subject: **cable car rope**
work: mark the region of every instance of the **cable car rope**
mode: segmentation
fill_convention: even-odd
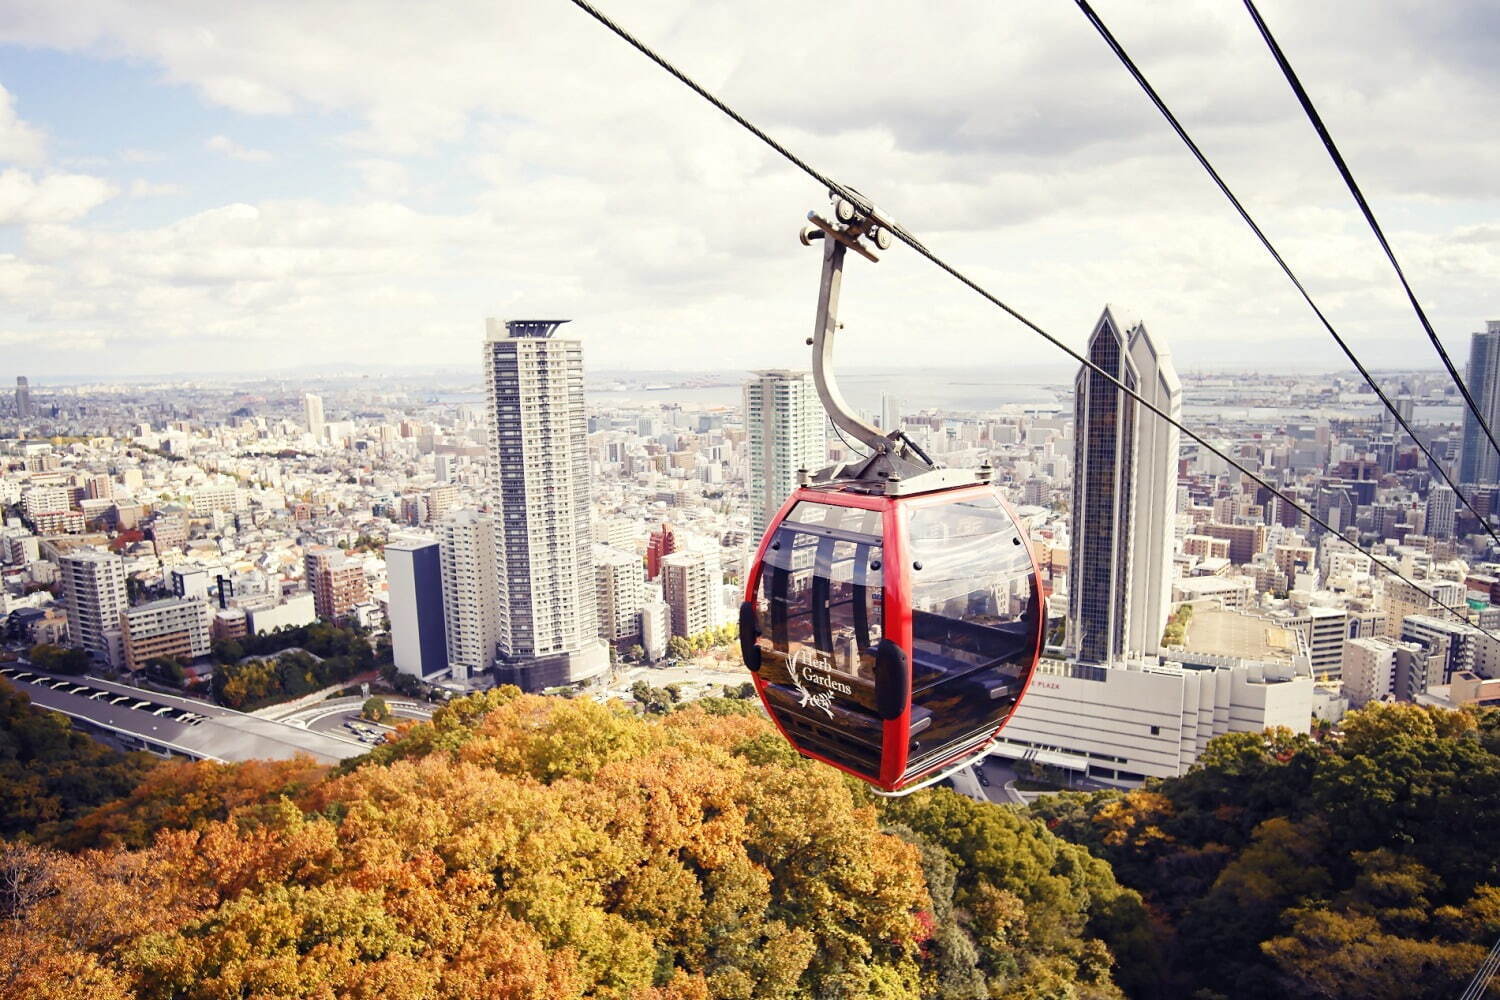
[[[1445,467],[1415,433],[1412,427],[1313,299],[1307,289],[1184,127],[1119,42],[1086,0],[1076,0],[1077,5],[1230,203],[1303,298],[1326,330],[1403,430],[1411,437],[1424,456],[1496,544],[1500,546],[1500,536],[1464,493]]]
[[[1418,590],[1424,589],[1399,569],[1356,542],[1345,537],[1301,502],[1285,493],[1129,387],[1122,381],[1044,329],[937,255],[904,227],[890,220],[882,220],[882,226],[896,238],[950,276],[1094,373],[1102,377],[1139,404],[1196,442],[1210,453],[1283,501],[1350,547],[1371,559],[1372,564]],[[832,193],[851,202],[863,213],[872,214],[875,207],[860,193],[831,180],[745,118],[603,13],[588,0],[569,0],[574,4],[755,136]],[[1438,607],[1452,614],[1460,621],[1467,621],[1467,615],[1450,605],[1431,597]],[[1500,636],[1476,624],[1479,630],[1491,638],[1500,640]]]
[[[844,445],[849,448],[852,454],[861,459],[868,459],[872,455],[867,451],[863,452],[851,442],[847,438],[837,424],[833,422],[831,418],[828,418],[828,422]]]
[[[1487,990],[1489,984],[1500,967],[1500,940],[1497,940],[1476,972],[1474,977],[1460,996],[1458,1000],[1481,1000]]]
[[[1380,225],[1327,128],[1268,26],[1251,0],[1244,0],[1246,6],[1306,114],[1350,191],[1395,272],[1421,325],[1462,396],[1468,409],[1496,452],[1500,455],[1500,444],[1442,344],[1412,288]]]

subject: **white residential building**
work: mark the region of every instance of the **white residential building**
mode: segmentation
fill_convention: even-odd
[[[1346,640],[1343,660],[1343,691],[1354,708],[1395,695],[1397,688],[1397,654],[1403,645],[1387,639],[1376,637],[1363,637]]]
[[[640,615],[645,596],[644,567],[641,557],[607,545],[596,544],[593,550],[599,618],[599,633],[601,638],[610,643],[633,642],[641,636]]]
[[[647,600],[642,606],[640,613],[640,624],[642,643],[646,658],[650,662],[656,662],[666,654],[669,640],[671,636],[671,611],[666,602],[659,600]]]
[[[1316,607],[1309,608],[1305,616],[1304,628],[1308,643],[1314,677],[1319,681],[1338,681],[1342,676],[1344,645],[1348,635],[1348,614],[1344,609]]]
[[[503,574],[495,521],[490,515],[461,509],[435,525],[440,545],[440,562],[448,665],[452,668],[454,680],[463,680],[492,666],[501,641],[503,611],[500,590]]]
[[[122,614],[129,604],[125,579],[124,563],[119,555],[95,549],[83,549],[66,553],[59,557],[58,564],[68,616],[68,633],[70,642],[107,661],[115,662],[117,651],[105,632],[118,631]]]
[[[745,418],[747,438],[748,486],[754,533],[762,534],[779,508],[799,485],[799,472],[816,473],[827,464],[826,418],[810,372],[783,370],[754,371],[754,378],[744,385]]]
[[[67,512],[71,508],[72,491],[64,487],[40,486],[26,489],[22,494],[22,511],[27,519],[33,521],[40,516]]]
[[[503,613],[499,642],[501,679],[531,691],[595,679],[608,669],[607,649],[600,639],[590,520],[591,490],[581,342],[554,336],[564,320],[488,320],[484,356],[492,504],[498,515],[502,549],[498,566]]]
[[[719,610],[721,575],[719,562],[715,554],[703,551],[680,551],[663,557],[660,564],[663,595],[670,612],[672,636],[690,637],[719,626],[721,615]]]
[[[1424,533],[1431,538],[1448,539],[1453,537],[1456,523],[1456,496],[1452,489],[1444,485],[1434,485],[1427,498],[1424,521]]]

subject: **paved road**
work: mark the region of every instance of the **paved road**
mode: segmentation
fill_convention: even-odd
[[[1014,785],[1017,775],[1010,763],[1002,758],[988,757],[980,765],[990,783],[985,790],[990,801],[1025,806],[1026,800]]]
[[[956,791],[973,799],[1001,804],[1025,806],[1026,800],[1014,787],[1016,774],[1006,761],[994,758],[986,758],[974,766],[956,773],[948,780]]]
[[[684,663],[669,667],[630,666],[623,669],[617,679],[595,695],[604,699],[612,697],[630,700],[630,688],[638,681],[643,681],[654,687],[663,688],[673,683],[680,686],[685,700],[694,700],[700,697],[719,695],[724,684],[734,688],[749,680],[750,676],[747,670],[739,666],[729,669],[719,669],[692,663]]]
[[[361,712],[366,699],[359,695],[329,700],[305,707],[284,717],[281,722],[316,732],[332,733],[348,738],[354,733],[346,723],[352,723],[376,730],[394,732],[394,726],[375,723],[361,718]],[[398,697],[384,696],[394,717],[394,723],[405,720],[424,721],[430,719],[436,706],[423,702]]]
[[[289,759],[302,753],[329,764],[367,751],[360,741],[331,733],[319,733],[252,716],[201,701],[92,677],[68,677],[41,672],[22,662],[0,667],[0,675],[27,694],[35,705],[65,714],[79,723],[111,732],[129,744],[137,743],[156,752],[170,751],[190,757],[232,761],[255,759]]]

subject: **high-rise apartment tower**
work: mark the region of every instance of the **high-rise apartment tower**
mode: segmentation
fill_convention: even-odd
[[[397,538],[389,541],[384,550],[389,582],[389,616],[394,666],[400,671],[420,678],[448,668],[445,613],[441,571],[440,543],[432,538]]]
[[[497,524],[491,516],[471,510],[459,510],[435,525],[440,545],[440,568],[447,657],[454,679],[463,680],[489,669],[494,664],[501,637],[504,611],[500,589],[503,575]]]
[[[608,667],[607,651],[599,636],[590,519],[591,492],[581,342],[555,336],[564,320],[488,320],[484,354],[492,507],[499,515],[502,546],[500,589],[504,609],[499,670],[502,680],[532,691],[600,676]]]
[[[309,393],[304,395],[304,412],[305,420],[309,433],[313,438],[321,440],[324,434],[325,424],[323,401],[320,396]]]
[[[120,651],[110,649],[114,640],[106,633],[119,631],[123,614],[129,605],[123,559],[119,555],[95,549],[79,549],[63,555],[58,560],[68,618],[69,641],[102,659],[113,662]]]
[[[747,444],[749,496],[755,534],[763,533],[783,503],[797,487],[800,469],[814,474],[826,464],[825,416],[810,372],[784,370],[754,371],[754,378],[744,386]]]

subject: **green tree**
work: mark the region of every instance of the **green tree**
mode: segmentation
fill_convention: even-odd
[[[64,716],[32,707],[28,696],[0,677],[0,838],[40,839],[50,837],[93,808],[127,793],[152,767],[155,759],[141,753],[127,754],[111,749],[74,729]]]
[[[81,675],[87,672],[92,664],[92,658],[85,650],[48,644],[38,644],[31,647],[27,655],[29,662],[40,670],[65,675]]]
[[[228,664],[235,663],[246,655],[245,647],[236,639],[229,638],[213,640],[211,647],[211,653],[215,661],[220,664]]]
[[[365,701],[361,713],[362,717],[378,722],[383,722],[390,718],[392,714],[385,699],[377,695],[369,698]]]

